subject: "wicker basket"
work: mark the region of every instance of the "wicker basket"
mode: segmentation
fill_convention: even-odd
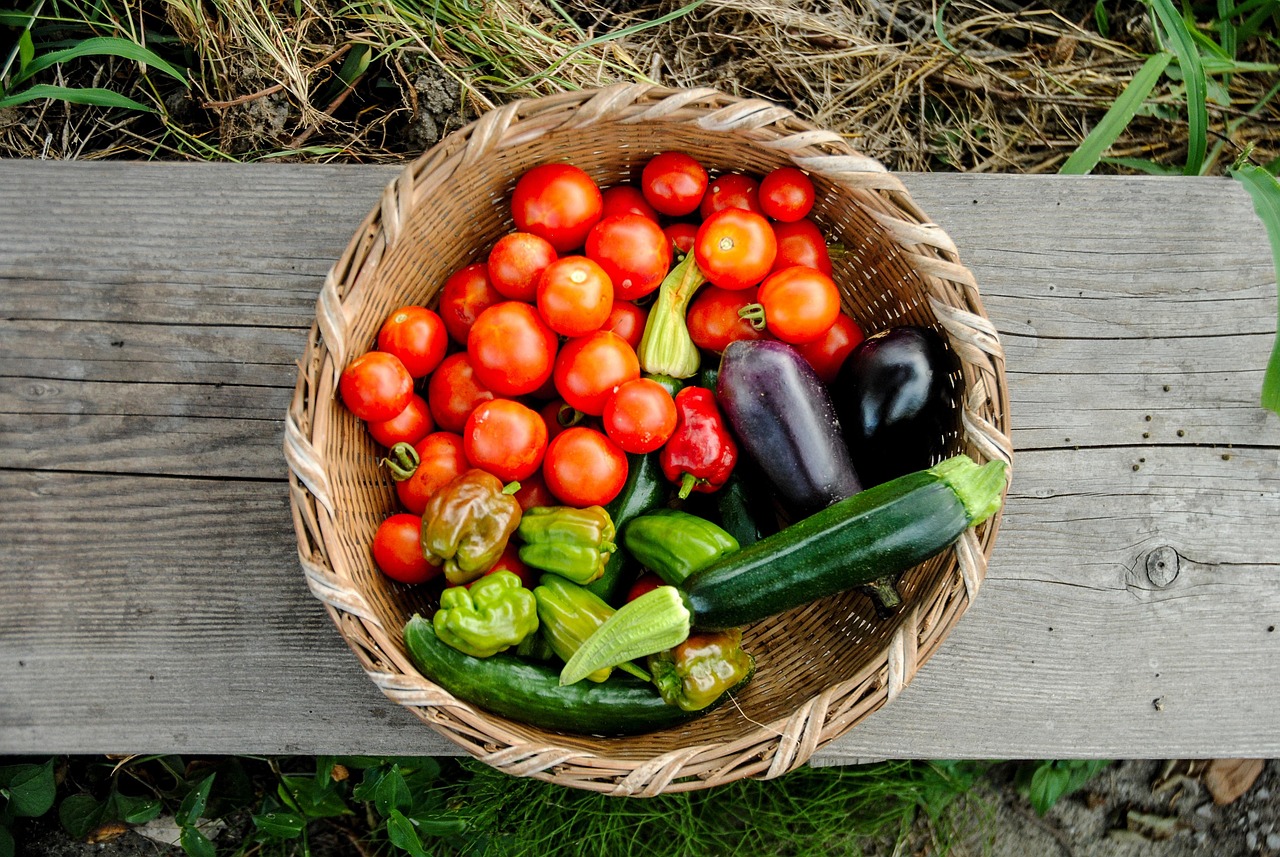
[[[424,604],[412,590],[389,581],[372,567],[369,546],[379,522],[396,507],[395,489],[377,465],[378,447],[335,397],[337,376],[349,361],[372,346],[380,322],[393,308],[412,303],[430,305],[447,274],[483,258],[488,246],[512,227],[507,202],[517,177],[535,164],[564,160],[586,169],[602,186],[635,178],[646,159],[665,149],[689,151],[711,171],[743,170],[757,175],[790,163],[810,172],[818,192],[813,218],[848,250],[834,263],[847,311],[870,332],[901,323],[926,324],[944,332],[961,365],[961,419],[947,446],[981,461],[1011,459],[1008,404],[1001,345],[982,308],[973,276],[960,262],[950,238],[917,209],[899,180],[831,132],[815,128],[781,107],[758,100],[741,100],[710,89],[674,90],[644,85],[619,85],[507,104],[451,135],[406,168],[387,188],[325,280],[287,421],[285,447],[300,560],[308,582],[377,687],[467,752],[504,772],[602,792],[643,796],[705,788],[745,777],[770,778],[786,773],[900,693],[969,606],[983,580],[1000,516],[965,534],[954,549],[911,571],[903,580],[904,609],[892,619],[880,621],[867,597],[853,592],[794,610],[748,628],[744,644],[758,657],[757,677],[737,699],[687,726],[636,737],[604,739],[560,734],[512,722],[461,702],[417,673],[400,640],[404,621]]]

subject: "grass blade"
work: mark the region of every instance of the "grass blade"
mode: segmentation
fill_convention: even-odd
[[[1061,167],[1058,173],[1080,175],[1090,173],[1104,153],[1120,136],[1136,114],[1174,56],[1166,51],[1152,56],[1142,66],[1099,122]]]
[[[42,84],[38,84],[21,91],[0,99],[0,108],[10,107],[36,100],[53,99],[71,103],[95,106],[114,107],[153,113],[152,108],[116,92],[99,88],[77,88]]]
[[[1157,163],[1148,159],[1128,157],[1103,157],[1100,162],[1124,167],[1136,171],[1151,175],[1162,176],[1176,176],[1181,174],[1181,168]]]
[[[1232,176],[1242,183],[1252,198],[1256,212],[1264,224],[1271,244],[1277,277],[1280,282],[1280,181],[1262,168],[1252,165],[1242,165],[1231,169]],[[1278,333],[1264,376],[1261,398],[1261,406],[1280,415],[1280,320],[1278,320]]]
[[[1207,151],[1207,133],[1208,125],[1206,76],[1196,44],[1196,40],[1189,29],[1185,20],[1173,6],[1171,0],[1151,0],[1153,9],[1168,41],[1177,57],[1186,87],[1189,134],[1187,159],[1184,169],[1184,175],[1200,175]]]
[[[150,50],[127,39],[112,37],[96,37],[87,39],[72,47],[42,55],[31,60],[14,79],[13,84],[19,83],[56,64],[87,56],[115,56],[143,63],[175,78],[184,85],[188,82],[181,71]]]

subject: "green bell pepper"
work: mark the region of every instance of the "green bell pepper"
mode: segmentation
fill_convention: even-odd
[[[633,519],[624,529],[623,542],[626,550],[644,566],[654,572],[668,584],[678,586],[685,578],[714,561],[739,550],[739,543],[730,533],[708,520],[677,509],[659,509]]]
[[[469,587],[461,586],[447,587],[441,594],[439,608],[433,618],[433,626],[439,639],[457,650],[476,657],[485,658],[517,645],[538,629],[537,605],[533,593],[523,587],[518,576],[506,569],[480,578]]]
[[[537,605],[540,632],[557,656],[567,662],[581,646],[616,610],[587,589],[557,574],[548,573],[541,576],[539,585],[533,591]],[[603,667],[587,676],[588,681],[604,682],[612,672],[612,667]],[[628,662],[618,667],[647,681],[648,674]]]
[[[754,674],[755,658],[741,648],[742,629],[731,629],[726,631],[693,633],[683,642],[668,650],[649,656],[648,663],[655,684],[664,700],[687,711],[698,711],[712,704],[726,692],[744,684]]]
[[[617,549],[615,527],[607,511],[599,505],[585,508],[562,506],[531,508],[524,512],[516,533],[524,543],[519,550],[519,558],[529,566],[559,575],[583,586],[601,577],[609,558]]]

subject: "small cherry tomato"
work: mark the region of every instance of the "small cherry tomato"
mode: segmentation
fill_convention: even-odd
[[[481,576],[487,576],[504,570],[514,573],[520,580],[523,587],[531,590],[537,586],[541,571],[536,571],[519,559],[519,547],[515,540],[510,540],[494,565]]]
[[[375,533],[372,545],[372,552],[375,563],[385,575],[401,583],[416,584],[427,582],[441,573],[441,567],[432,565],[423,558],[420,542],[421,519],[418,515],[398,513],[392,515],[382,522]]]
[[[465,346],[470,328],[481,312],[505,298],[494,288],[489,278],[486,264],[478,263],[466,266],[450,276],[442,287],[438,307],[438,312],[451,338]]]
[[[677,412],[672,395],[657,382],[646,378],[639,378],[621,384],[605,404],[602,419],[607,436],[627,453],[648,453],[661,447],[671,436],[677,424]]]
[[[586,240],[585,255],[598,263],[613,284],[615,297],[627,300],[636,300],[656,290],[670,269],[672,257],[672,244],[656,222],[640,215],[628,214],[603,219],[593,227]]]
[[[422,515],[430,498],[441,488],[460,475],[468,468],[462,436],[451,432],[438,431],[429,434],[413,446],[421,460],[413,475],[407,480],[395,483],[397,495],[402,505],[415,515]]]
[[[494,398],[494,394],[477,379],[472,366],[465,351],[447,356],[428,381],[427,401],[436,425],[443,430],[460,433],[471,411],[481,403]]]
[[[790,223],[778,223],[773,225],[777,244],[777,254],[771,270],[776,271],[789,267],[800,266],[815,268],[830,277],[833,270],[825,238],[816,223],[808,219],[803,219]]]
[[[428,403],[423,397],[415,394],[411,396],[409,405],[398,415],[387,421],[367,423],[367,428],[375,440],[385,447],[389,448],[400,442],[414,444],[434,430],[434,424]]]
[[[777,246],[773,228],[762,215],[736,208],[726,208],[712,215],[699,227],[694,247],[695,260],[709,282],[722,288],[743,289],[760,283],[769,272],[776,256]]]
[[[500,237],[491,250],[487,263],[487,270],[492,287],[506,298],[532,303],[535,298],[539,279],[543,271],[558,258],[557,250],[541,236],[523,232],[514,232]]]
[[[699,225],[685,222],[675,222],[663,227],[663,232],[672,243],[677,251],[685,255],[693,249]]]
[[[591,428],[577,426],[564,431],[548,445],[543,467],[543,475],[551,492],[564,504],[581,507],[606,504],[613,500],[621,490],[627,478],[628,464],[625,452],[603,434]]]
[[[764,215],[759,196],[759,186],[756,180],[740,173],[726,173],[711,181],[699,207],[700,216],[704,219],[725,208],[738,208]]]
[[[661,214],[676,217],[687,215],[696,211],[708,186],[708,173],[696,159],[684,152],[668,151],[655,156],[647,162],[642,171],[641,189],[647,202]]]
[[[607,319],[613,304],[614,290],[609,276],[602,267],[590,258],[574,255],[558,259],[544,271],[539,281],[536,298],[538,313],[549,328],[561,335],[571,337],[584,335],[600,328]]]
[[[521,506],[522,512],[534,507],[556,505],[558,501],[550,491],[541,472],[540,471],[520,480],[520,487],[513,496]]]
[[[645,594],[663,585],[664,581],[655,573],[651,572],[646,572],[640,575],[627,591],[625,598],[625,602],[633,601]]]
[[[600,329],[610,330],[622,337],[634,349],[638,349],[642,338],[648,315],[648,310],[632,302],[619,300],[615,297],[610,314]]]
[[[759,189],[759,202],[766,215],[780,222],[794,222],[807,216],[813,207],[815,199],[815,190],[811,180],[804,172],[794,167],[781,167],[767,174],[761,182]]]
[[[505,301],[488,308],[477,318],[468,336],[467,353],[478,381],[497,395],[519,396],[537,391],[552,373],[558,342],[555,332],[547,326],[533,306],[517,301]]]
[[[829,384],[835,380],[841,367],[848,356],[864,338],[864,334],[859,325],[850,317],[841,313],[833,324],[823,336],[813,342],[796,345],[796,349],[814,369],[820,380]]]
[[[412,377],[416,379],[425,377],[436,368],[445,355],[448,344],[448,334],[441,318],[436,312],[421,306],[405,306],[391,313],[381,326],[378,336],[378,350],[393,354],[399,358]]]
[[[601,218],[603,203],[600,189],[585,171],[569,164],[554,163],[533,167],[517,181],[512,198],[512,216],[519,231],[530,232],[547,240],[559,254],[581,247],[590,229]]]
[[[725,289],[715,286],[705,286],[695,296],[689,307],[686,318],[687,329],[694,344],[701,349],[719,354],[733,341],[766,338],[767,334],[753,325],[750,320],[738,314],[742,309],[758,301],[758,289],[754,287],[738,290]]]
[[[341,374],[339,384],[341,399],[350,412],[360,419],[369,422],[382,422],[396,417],[407,407],[413,394],[413,379],[398,357],[386,352],[370,351],[358,356]]]
[[[794,266],[772,274],[761,284],[758,294],[758,306],[762,308],[764,324],[771,333],[780,340],[793,344],[810,342],[823,336],[840,315],[840,293],[830,277],[813,268]]]
[[[602,219],[623,214],[638,214],[656,222],[658,218],[658,213],[646,200],[641,190],[633,185],[617,185],[602,190],[603,203],[602,214]]]
[[[589,335],[572,339],[566,342],[556,360],[554,375],[557,389],[568,405],[588,415],[601,416],[607,400],[618,386],[640,376],[640,366],[635,351],[618,335],[609,331],[598,331]]]
[[[547,429],[539,413],[516,401],[509,399],[495,399],[478,406],[468,418],[463,434],[466,457],[472,465],[495,475],[505,483],[524,479],[539,469],[547,446]]]

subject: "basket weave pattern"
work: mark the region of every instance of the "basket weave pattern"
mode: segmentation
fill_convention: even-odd
[[[776,104],[732,97],[711,89],[676,90],[625,84],[508,104],[455,133],[405,168],[389,185],[325,280],[286,423],[285,447],[299,557],[308,583],[378,688],[470,754],[505,772],[613,794],[645,796],[704,788],[746,777],[774,778],[803,764],[818,750],[900,693],[949,632],[979,591],[998,528],[999,516],[965,533],[953,549],[913,570],[901,582],[905,608],[890,620],[878,620],[868,598],[854,592],[805,606],[747,628],[743,645],[759,659],[756,679],[737,699],[686,726],[641,736],[609,739],[562,735],[500,718],[462,702],[417,673],[400,640],[403,623],[426,603],[414,591],[384,578],[372,565],[368,547],[379,522],[396,507],[393,484],[377,465],[379,451],[363,427],[336,399],[337,377],[349,361],[371,347],[384,316],[405,303],[431,305],[444,279],[459,267],[479,260],[496,239],[512,229],[507,200],[518,176],[539,162],[568,161],[588,171],[601,186],[635,179],[647,158],[670,148],[690,152],[714,173],[738,169],[758,175],[791,163],[809,172],[818,191],[813,219],[846,249],[833,260],[846,311],[869,333],[900,323],[928,324],[943,333],[960,362],[960,419],[946,446],[982,462],[1012,459],[1003,352],[995,329],[982,309],[976,282],[947,235],[918,210],[900,181],[877,162],[852,150],[837,134],[810,126]]]

